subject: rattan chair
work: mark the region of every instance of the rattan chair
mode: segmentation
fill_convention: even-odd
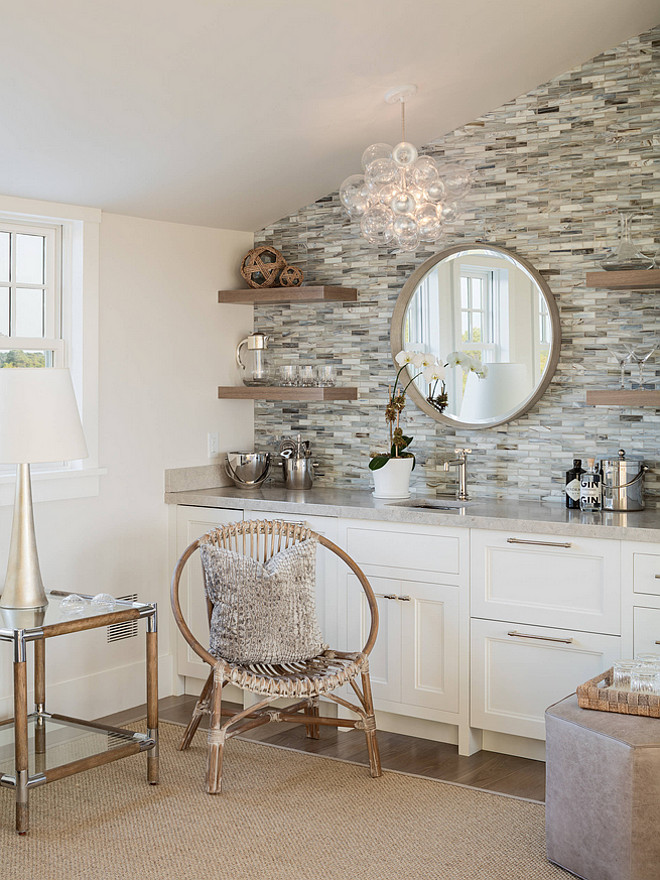
[[[229,738],[271,721],[305,724],[307,737],[319,739],[321,725],[359,728],[365,733],[372,777],[382,775],[377,739],[368,660],[378,632],[378,611],[374,593],[364,573],[346,553],[332,542],[301,524],[278,521],[247,521],[233,523],[213,531],[213,539],[220,547],[251,556],[263,562],[297,542],[315,537],[320,545],[338,556],[353,572],[364,590],[371,616],[370,630],[363,649],[353,653],[328,650],[306,661],[282,664],[255,663],[240,665],[213,656],[192,634],[183,616],[179,600],[179,586],[184,566],[200,545],[199,538],[188,546],[177,563],[172,580],[171,593],[172,608],[177,625],[187,643],[212,668],[178,749],[184,750],[189,747],[203,715],[209,714],[208,753],[206,789],[209,794],[221,792],[224,743]],[[222,689],[229,682],[262,697],[255,705],[237,712],[222,706]],[[357,719],[320,716],[319,710],[320,695],[356,713]],[[356,705],[333,692],[348,681],[360,702]],[[269,707],[279,698],[294,698],[294,703],[283,708]],[[210,622],[213,605],[207,600],[207,609]],[[231,716],[223,724],[222,715]],[[360,675],[361,689],[355,680]]]

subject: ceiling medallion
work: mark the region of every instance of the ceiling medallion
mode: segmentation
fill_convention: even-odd
[[[385,96],[386,103],[401,103],[402,139],[395,147],[381,143],[368,146],[362,157],[363,174],[353,174],[342,183],[339,192],[341,202],[351,218],[359,219],[362,236],[371,244],[396,247],[402,251],[413,251],[422,243],[435,243],[442,237],[444,225],[456,219],[459,213],[458,201],[468,192],[472,181],[471,173],[461,165],[448,163],[440,166],[433,157],[425,155],[420,156],[416,147],[405,140],[405,101],[418,90],[415,85],[406,85],[388,91]]]

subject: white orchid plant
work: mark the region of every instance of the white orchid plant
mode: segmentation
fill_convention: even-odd
[[[416,351],[400,351],[394,359],[399,368],[393,385],[388,388],[388,401],[384,411],[389,430],[390,451],[386,453],[377,453],[372,455],[369,464],[370,470],[377,470],[385,466],[391,458],[412,458],[415,468],[415,455],[407,451],[414,438],[404,435],[400,424],[401,414],[405,406],[407,389],[419,376],[423,376],[430,387],[427,402],[440,412],[444,411],[448,403],[445,379],[445,368],[459,366],[465,373],[473,372],[483,379],[487,374],[487,367],[479,360],[463,352],[450,352],[445,362],[429,354]],[[410,365],[411,369],[411,376],[404,386],[405,379],[400,378],[402,374]]]

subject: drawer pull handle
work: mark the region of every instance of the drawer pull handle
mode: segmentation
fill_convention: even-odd
[[[566,644],[572,644],[574,640],[571,638],[563,638],[543,636],[532,634],[526,634],[515,631],[511,631],[506,634],[511,637],[524,638],[548,641]]]
[[[507,538],[507,543],[553,547],[570,548],[573,544],[570,542],[553,542],[512,538]]]
[[[396,600],[397,598],[397,596],[393,594],[386,594],[382,597],[385,599],[390,600]]]
[[[412,597],[408,595],[403,595],[398,597],[399,601],[402,601],[407,602],[411,601]]]
[[[656,640],[655,643],[656,645],[660,645],[660,640]]]

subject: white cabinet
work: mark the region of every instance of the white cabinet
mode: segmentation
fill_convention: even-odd
[[[394,578],[385,578],[371,574],[369,565],[363,568],[377,597],[380,621],[378,638],[370,659],[370,671],[376,708],[389,712],[415,714],[412,708],[430,710],[420,717],[434,717],[434,713],[459,713],[459,587],[424,583]],[[347,576],[349,649],[355,650],[364,644],[369,630],[369,613],[366,598],[356,578],[351,575]]]
[[[198,553],[194,553],[186,565],[180,583],[180,600],[182,611],[193,633],[203,645],[208,643],[208,619],[202,571]],[[189,544],[213,528],[244,519],[241,510],[178,506],[176,516],[176,554],[178,558]],[[182,638],[177,638],[177,670],[180,675],[206,679],[209,673],[209,667],[195,653]]]
[[[610,667],[620,655],[620,637],[494,621],[472,619],[472,636],[471,665],[472,678],[471,721],[473,727],[524,737],[545,739],[544,709],[573,692],[577,686]]]
[[[471,542],[472,575],[471,612],[472,617],[619,635],[621,631],[620,596],[620,542],[590,538],[563,538],[552,535],[520,534],[472,529]]]
[[[378,640],[369,660],[376,710],[458,724],[461,707],[461,674],[466,673],[467,664],[461,661],[462,645],[467,658],[467,630],[461,622],[467,620],[467,587],[469,532],[464,529],[347,520],[339,524],[343,545],[366,573],[377,597],[380,621]],[[369,623],[368,606],[357,581],[350,573],[345,579],[346,609],[345,627],[347,646],[352,651],[364,644]],[[467,724],[467,704],[465,700],[465,720]]]

